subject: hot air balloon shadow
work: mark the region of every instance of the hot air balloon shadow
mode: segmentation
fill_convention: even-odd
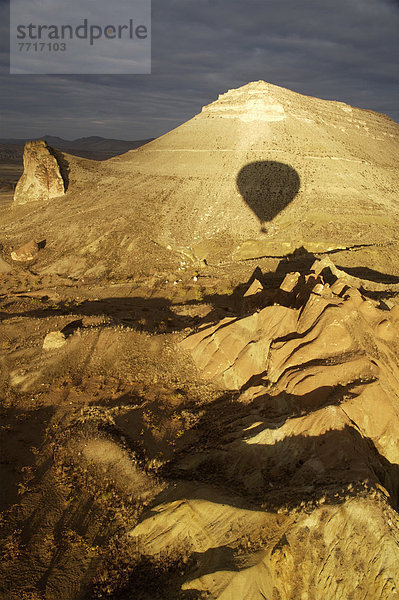
[[[273,161],[256,161],[248,164],[241,169],[237,177],[237,187],[244,200],[259,219],[261,226],[261,231],[267,232],[266,223],[271,221],[294,199],[300,188],[300,177],[294,168],[286,164]]]

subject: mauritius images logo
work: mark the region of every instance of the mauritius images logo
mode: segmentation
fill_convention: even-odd
[[[103,0],[70,0],[66,3],[59,0],[10,0],[10,74],[49,73],[147,74],[151,72],[151,0],[117,0],[111,4]]]

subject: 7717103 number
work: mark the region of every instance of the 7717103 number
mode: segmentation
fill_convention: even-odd
[[[19,51],[32,51],[36,52],[51,51],[57,52],[61,51],[62,52],[66,51],[66,43],[50,42],[33,42],[35,43],[24,42],[18,43]]]

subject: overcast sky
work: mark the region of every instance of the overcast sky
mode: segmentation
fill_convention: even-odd
[[[181,124],[199,112],[202,106],[216,99],[219,93],[259,79],[309,95],[336,100],[385,113],[399,122],[399,0],[232,0],[152,0],[152,75],[10,75],[8,49],[8,1],[0,0],[1,46],[0,137],[34,137],[54,134],[69,139],[92,135],[132,140],[158,136]],[[113,0],[116,19],[119,0]],[[98,7],[111,0],[95,0]]]

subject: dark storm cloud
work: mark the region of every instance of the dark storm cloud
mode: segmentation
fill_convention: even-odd
[[[393,0],[337,0],[333,3],[310,0],[200,0],[153,0],[153,58],[152,75],[108,76],[7,76],[8,67],[6,19],[2,19],[2,39],[1,56],[3,67],[1,81],[2,136],[36,136],[48,133],[70,138],[85,135],[99,135],[132,139],[158,135],[180,124],[201,110],[202,105],[215,100],[218,94],[251,81],[261,79],[310,95],[337,100],[386,113],[399,121],[398,97],[399,93],[398,53],[399,5]],[[105,0],[97,0],[96,5],[100,9]]]

